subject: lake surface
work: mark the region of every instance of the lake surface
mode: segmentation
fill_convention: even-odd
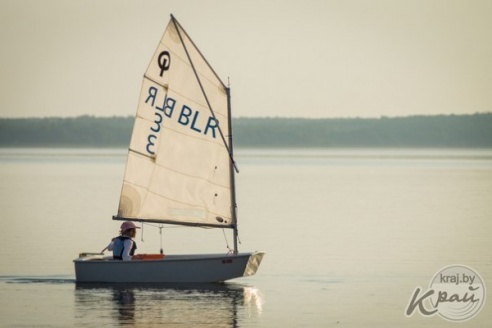
[[[125,325],[143,327],[423,327],[489,327],[492,320],[492,192],[492,150],[449,150],[287,149],[238,149],[236,156],[240,172],[237,176],[237,194],[239,210],[240,251],[262,250],[267,253],[257,275],[223,284],[190,286],[108,285],[76,285],[74,278],[73,259],[81,252],[100,252],[117,233],[121,223],[110,219],[117,209],[127,150],[113,149],[0,149],[0,207],[2,211],[2,236],[0,243],[0,325],[7,327],[93,327]],[[408,317],[404,314],[416,287],[428,288],[433,276],[444,267],[458,264],[472,267],[488,286],[485,304],[475,317],[463,323],[451,323],[439,316],[425,317],[417,312]],[[163,229],[162,241],[165,253],[227,252],[232,243],[231,233],[215,229],[184,228],[170,226]],[[147,225],[137,234],[138,252],[157,253],[160,247],[159,229]]]

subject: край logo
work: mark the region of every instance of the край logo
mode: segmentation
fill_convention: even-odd
[[[404,314],[408,317],[412,315],[416,309],[425,317],[432,316],[436,314],[449,321],[456,322],[460,322],[468,320],[478,314],[485,302],[486,295],[485,284],[483,280],[477,272],[471,268],[463,265],[452,265],[444,268],[437,272],[431,281],[428,290],[424,292],[419,286],[413,292],[406,310]]]

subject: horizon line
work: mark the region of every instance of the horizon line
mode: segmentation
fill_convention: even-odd
[[[232,117],[236,119],[293,119],[316,120],[326,120],[349,119],[385,119],[402,118],[425,117],[455,116],[467,116],[488,115],[492,114],[491,110],[486,112],[480,112],[461,114],[450,113],[436,114],[413,114],[397,116],[386,115],[374,116],[357,116],[335,117],[314,117],[292,116],[244,116]],[[112,115],[102,116],[91,114],[81,114],[74,116],[4,116],[6,117],[0,116],[0,119],[73,119],[86,117],[106,119],[109,118],[134,118],[136,115]]]

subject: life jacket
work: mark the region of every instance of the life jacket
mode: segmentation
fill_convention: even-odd
[[[131,238],[127,236],[119,236],[114,239],[113,244],[113,259],[118,260],[123,260],[123,257],[122,257],[124,249],[124,244],[125,240],[130,239],[131,241]],[[135,251],[137,248],[136,244],[133,240],[133,245],[131,250],[129,254],[132,256],[134,255]]]

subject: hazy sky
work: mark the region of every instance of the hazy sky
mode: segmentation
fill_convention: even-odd
[[[492,111],[492,0],[318,0],[293,1],[283,0],[214,1],[124,0],[0,0],[0,117],[76,116],[86,114],[100,116],[135,115],[143,74],[173,12],[225,83],[230,76],[234,116],[331,117],[362,117],[401,116],[417,114],[459,114]]]

